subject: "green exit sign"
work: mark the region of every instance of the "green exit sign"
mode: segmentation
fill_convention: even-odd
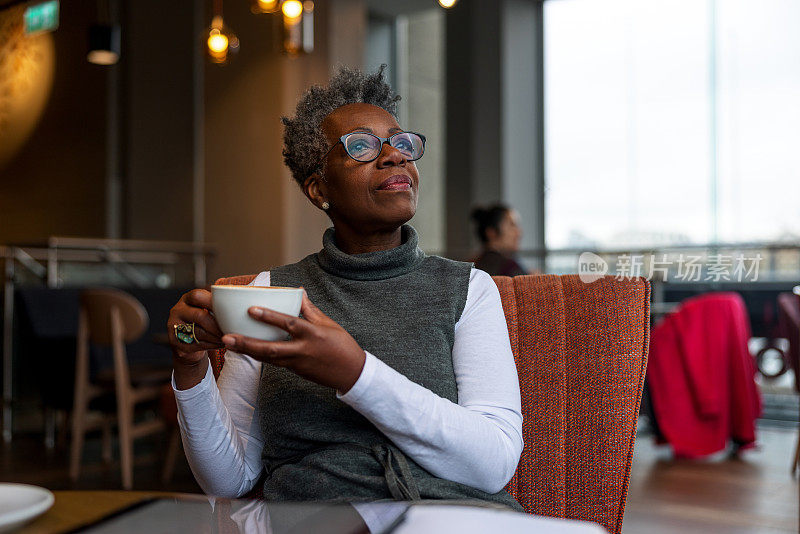
[[[41,32],[52,31],[58,28],[59,22],[59,4],[58,0],[49,1],[30,6],[24,11],[24,27],[25,33],[29,35]]]

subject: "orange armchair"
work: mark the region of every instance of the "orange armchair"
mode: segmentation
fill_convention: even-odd
[[[524,448],[517,471],[507,488],[528,513],[555,517],[595,521],[614,533],[621,533],[648,349],[650,285],[644,278],[618,280],[608,275],[588,285],[576,275],[528,275],[515,277],[494,277],[501,295],[521,386]],[[217,284],[243,285],[250,283],[255,275],[218,279]],[[224,350],[212,355],[212,364],[217,377],[224,363]]]
[[[650,286],[644,278],[618,280],[608,275],[587,285],[576,275],[534,275],[511,278],[495,277],[502,298],[521,386],[524,448],[517,472],[506,487],[529,513],[598,522],[611,532],[621,533],[648,349]]]

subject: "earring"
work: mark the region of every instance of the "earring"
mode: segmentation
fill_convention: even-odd
[[[321,206],[323,210],[327,210],[330,208],[330,204],[326,201],[324,201]]]

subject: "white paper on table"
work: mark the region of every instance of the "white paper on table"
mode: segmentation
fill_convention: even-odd
[[[447,533],[470,534],[482,534],[499,531],[503,534],[533,534],[542,533],[565,534],[608,534],[606,530],[596,523],[552,518],[508,511],[493,510],[482,508],[472,508],[467,506],[429,505],[413,506],[406,512],[404,521],[392,532],[398,534],[416,534],[427,533],[436,534]]]

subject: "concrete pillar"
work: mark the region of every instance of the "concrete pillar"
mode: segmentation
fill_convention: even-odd
[[[333,0],[328,2],[317,2],[315,8],[315,52],[311,54],[292,59],[285,58],[282,63],[282,115],[293,116],[298,99],[313,84],[326,84],[330,76],[340,65],[361,68],[363,64],[363,43],[366,35],[367,13],[362,0]],[[288,169],[284,165],[282,171],[283,181],[283,244],[281,263],[292,263],[321,248],[323,232],[330,226],[330,221],[326,215],[310,203],[292,177]]]
[[[523,248],[530,249],[543,247],[543,180],[541,59],[541,3],[534,0],[500,0],[493,2],[463,0],[447,13],[446,24],[446,117],[447,135],[446,196],[447,254],[456,258],[467,258],[476,250],[477,242],[468,216],[473,205],[501,201],[510,204],[520,212],[524,233]]]
[[[293,59],[285,58],[282,65],[283,80],[282,115],[292,116],[300,96],[313,84],[325,84],[340,65],[362,69],[364,62],[364,46],[367,30],[367,9],[364,0],[330,0],[326,2],[317,2],[315,9],[315,53]],[[283,216],[283,246],[281,263],[292,263],[321,248],[323,233],[331,224],[327,216],[310,203],[292,178],[288,169],[283,165],[284,186],[283,197],[285,209]]]
[[[205,100],[206,126],[205,228],[207,241],[218,245],[219,255],[211,271],[212,276],[252,273],[301,259],[306,255],[320,249],[322,233],[330,225],[327,217],[309,203],[283,163],[283,128],[279,118],[284,115],[293,115],[298,98],[311,84],[325,84],[337,66],[346,65],[361,68],[363,61],[363,36],[366,32],[366,8],[362,0],[329,0],[315,2],[315,48],[313,53],[295,58],[286,57],[275,44],[276,29],[268,26],[270,16],[254,16],[246,7],[235,4],[226,13],[226,19],[238,34],[243,46],[239,54],[227,67],[206,66]]]
[[[283,255],[284,206],[283,195],[286,180],[281,154],[282,138],[281,131],[283,59],[278,48],[279,39],[272,15],[253,15],[246,3],[225,3],[224,21],[237,35],[241,43],[239,52],[226,66],[220,66],[205,62],[204,104],[205,116],[205,177],[204,224],[206,241],[217,245],[218,255],[210,270],[210,278],[258,272],[281,263]],[[211,14],[207,12],[206,24],[210,24]]]
[[[121,98],[122,167],[124,171],[124,223],[120,225],[122,235],[127,238],[189,241],[193,239],[194,143],[194,114],[193,109],[195,48],[200,44],[194,27],[193,2],[162,2],[155,0],[139,0],[125,3],[124,41]]]
[[[543,96],[542,3],[529,0],[505,0],[502,16],[502,34],[501,53],[503,73],[502,100],[502,183],[501,200],[518,210],[523,230],[522,250],[544,249],[544,207]],[[540,262],[531,262],[527,267],[541,269],[545,266]]]

